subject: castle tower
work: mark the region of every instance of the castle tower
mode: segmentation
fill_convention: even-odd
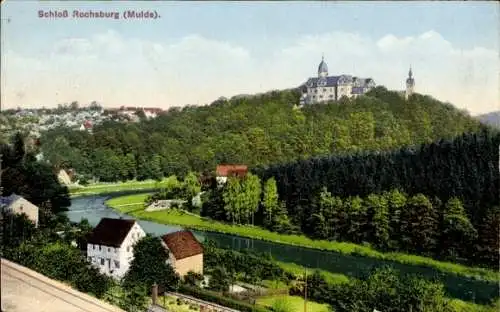
[[[326,62],[324,60],[324,56],[322,56],[322,60],[318,67],[318,77],[320,78],[324,78],[328,76],[328,68]]]
[[[412,95],[414,91],[415,81],[413,77],[412,72],[411,65],[410,67],[407,80],[406,81],[406,89],[405,98],[407,99]]]

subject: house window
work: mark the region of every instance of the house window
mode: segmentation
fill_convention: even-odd
[[[114,263],[115,268],[120,268],[120,264],[119,261],[115,260]]]
[[[127,252],[130,252],[130,246],[127,246]]]
[[[99,251],[102,251],[102,247],[103,246],[99,245]]]
[[[111,248],[108,248],[108,252],[111,252]]]
[[[105,263],[105,259],[103,258],[102,257],[100,263],[101,261],[101,265],[104,265]]]
[[[95,245],[91,245],[93,250],[95,250],[96,246]]]

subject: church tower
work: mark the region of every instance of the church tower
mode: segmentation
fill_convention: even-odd
[[[324,56],[322,56],[322,60],[318,67],[318,77],[321,78],[326,78],[328,75],[328,68],[326,62],[324,60]]]
[[[411,66],[410,67],[407,80],[406,81],[406,90],[405,97],[408,101],[408,98],[412,95],[414,91],[415,81],[413,77]]]

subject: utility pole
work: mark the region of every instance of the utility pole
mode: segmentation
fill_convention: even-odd
[[[305,268],[305,274],[304,291],[304,312],[307,312],[307,268]]]

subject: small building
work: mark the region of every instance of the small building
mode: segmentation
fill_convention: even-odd
[[[216,169],[216,178],[217,182],[219,185],[224,184],[226,183],[228,178],[231,177],[235,177],[244,178],[248,173],[248,167],[245,165],[218,165]]]
[[[66,170],[62,169],[57,173],[57,175],[58,181],[62,184],[68,186],[72,184],[71,179],[71,178]]]
[[[35,227],[38,227],[39,215],[39,208],[35,205],[21,196],[13,193],[9,196],[5,197],[0,197],[0,207],[4,207],[5,211],[16,214],[25,214],[29,220],[30,220],[34,223]]]
[[[201,244],[190,231],[179,231],[162,236],[162,244],[169,252],[169,258],[168,263],[173,267],[174,271],[182,277],[190,271],[201,274],[203,274],[203,247]]]
[[[133,257],[133,246],[141,239],[147,235],[135,220],[118,219],[108,218],[103,218],[89,236],[87,243],[87,259],[104,274],[120,279],[125,275],[129,268]]]

